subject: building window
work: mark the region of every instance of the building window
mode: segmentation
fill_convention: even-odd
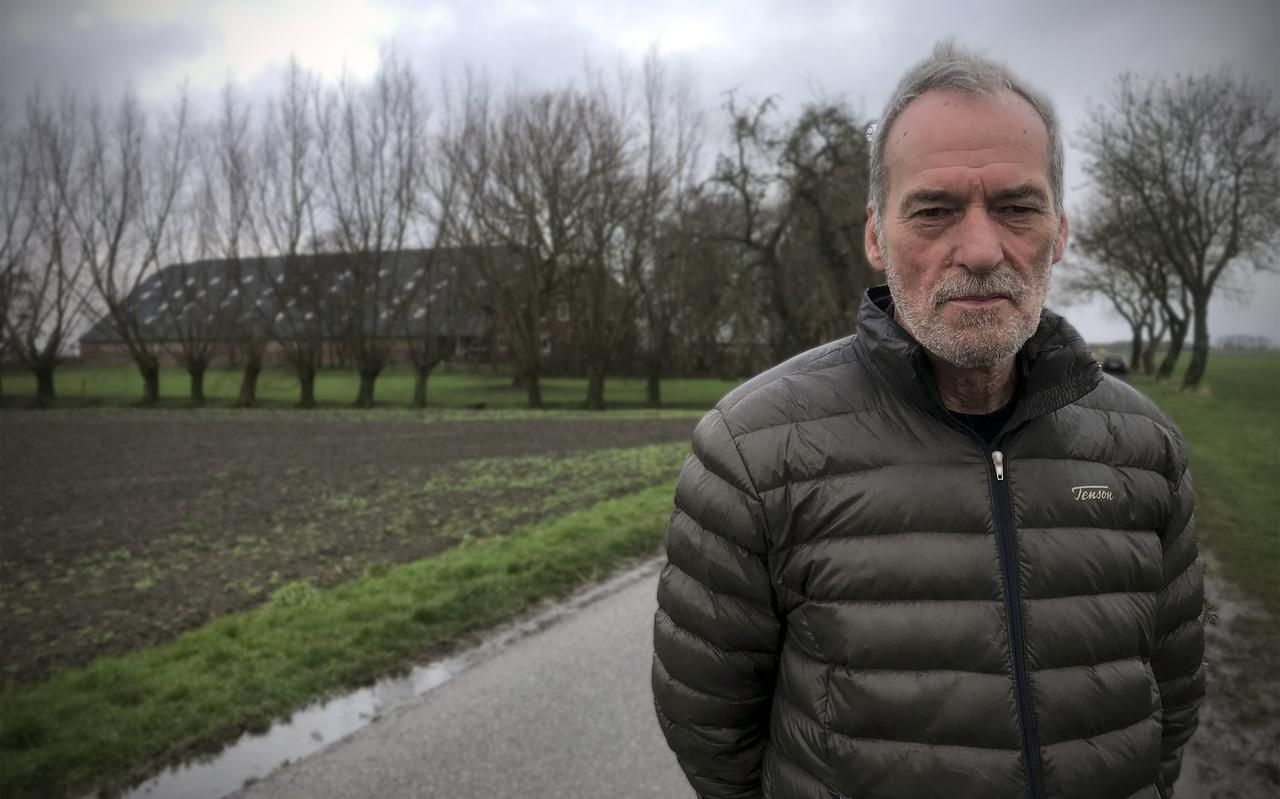
[[[570,318],[570,310],[568,302],[564,301],[560,301],[557,305],[556,310],[556,319],[561,322],[568,322]]]

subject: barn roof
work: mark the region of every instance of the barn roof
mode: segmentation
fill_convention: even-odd
[[[395,338],[424,336],[429,325],[440,335],[479,337],[486,333],[491,323],[481,301],[487,287],[477,260],[488,252],[470,248],[402,249],[377,256],[366,254],[324,253],[234,260],[214,259],[172,264],[157,271],[136,287],[128,301],[136,310],[143,333],[153,340],[184,340],[196,335],[218,340],[238,337],[247,325],[280,338],[295,338],[307,333],[324,338],[340,338],[347,325],[361,323],[368,332]],[[116,342],[120,339],[109,318],[102,318],[81,338],[81,342]]]

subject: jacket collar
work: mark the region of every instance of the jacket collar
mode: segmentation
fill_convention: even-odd
[[[1018,354],[1017,365],[1019,372],[1018,403],[1005,429],[1009,430],[1027,420],[1051,413],[1081,398],[1096,388],[1103,380],[1101,369],[1076,330],[1056,313],[1043,308],[1037,330]],[[867,289],[859,311],[859,333],[856,343],[876,371],[895,391],[939,418],[948,419],[948,414],[942,404],[932,369],[924,349],[894,318],[892,300],[887,285]]]

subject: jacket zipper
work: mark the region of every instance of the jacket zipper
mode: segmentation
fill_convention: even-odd
[[[1170,795],[1169,791],[1165,783],[1162,773],[1158,771],[1157,772],[1155,783],[1159,799],[1169,799]]]
[[[1005,476],[1005,459],[1002,451],[989,449],[984,443],[983,450],[988,453],[990,462],[989,479],[994,506],[997,537],[1005,589],[1005,608],[1009,623],[1010,640],[1014,663],[1014,677],[1017,694],[1019,721],[1024,758],[1033,799],[1044,799],[1042,764],[1038,736],[1033,724],[1033,706],[1026,666],[1024,634],[1017,563],[1016,542],[1011,503]]]

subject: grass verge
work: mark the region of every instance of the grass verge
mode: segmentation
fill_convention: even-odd
[[[1167,412],[1184,433],[1189,449],[1191,472],[1196,487],[1198,528],[1202,545],[1220,561],[1224,578],[1261,602],[1268,612],[1270,635],[1280,634],[1280,493],[1276,489],[1276,477],[1280,472],[1280,357],[1274,353],[1213,353],[1203,390],[1191,393],[1178,391],[1178,382],[1160,383],[1140,379],[1134,382]]]
[[[671,506],[672,484],[665,483],[639,493],[603,503],[501,538],[475,540],[431,559],[371,573],[324,592],[302,582],[279,588],[264,607],[217,620],[166,645],[119,657],[99,659],[85,668],[60,672],[41,684],[0,694],[0,795],[11,798],[65,796],[92,789],[119,790],[161,767],[220,747],[246,731],[264,731],[272,721],[320,697],[352,688],[444,652],[477,631],[516,615],[541,600],[563,596],[629,560],[656,552]]]

